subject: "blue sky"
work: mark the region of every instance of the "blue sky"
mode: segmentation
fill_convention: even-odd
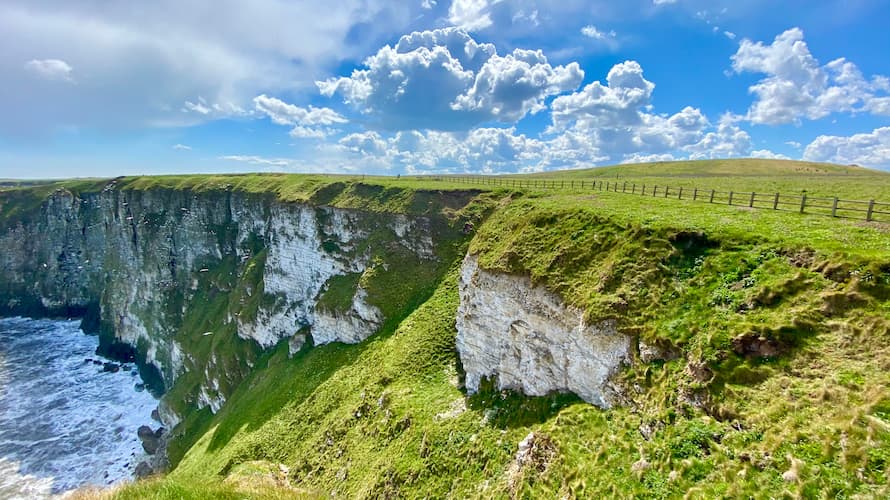
[[[692,158],[771,157],[852,163],[890,170],[890,29],[890,3],[878,0],[811,1],[636,0],[621,2],[590,0],[424,0],[392,2],[377,0],[219,0],[161,0],[133,9],[132,3],[58,0],[6,0],[0,7],[0,178],[99,176],[192,172],[311,171],[385,174],[536,171],[630,162]]]

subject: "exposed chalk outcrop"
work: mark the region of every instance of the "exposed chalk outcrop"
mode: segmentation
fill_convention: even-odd
[[[399,247],[419,260],[435,263],[434,237],[428,217],[384,214],[299,203],[282,203],[273,197],[226,190],[199,193],[167,189],[121,190],[112,182],[102,191],[77,195],[63,189],[56,191],[26,221],[7,226],[0,235],[0,311],[15,314],[76,316],[95,309],[103,332],[115,342],[134,347],[147,364],[156,367],[167,389],[189,369],[201,373],[201,384],[192,395],[193,405],[219,410],[232,388],[247,374],[255,358],[248,347],[221,357],[212,352],[199,360],[194,351],[194,338],[183,339],[179,331],[191,298],[203,286],[204,295],[228,294],[230,306],[223,322],[240,337],[266,350],[286,340],[294,353],[311,337],[315,345],[333,342],[358,343],[377,331],[385,318],[361,287],[356,291],[350,308],[335,313],[317,308],[317,302],[331,277],[363,273],[370,264],[370,238],[373,233],[375,244]],[[171,427],[179,419],[170,405],[163,405],[164,424]],[[242,279],[249,266],[258,266],[256,278]],[[210,343],[221,332],[202,332]],[[252,304],[250,310],[239,310],[239,304]]]
[[[533,286],[529,278],[486,271],[480,267],[476,256],[468,255],[463,264],[460,281],[460,302],[457,318],[457,348],[466,376],[466,387],[471,392],[477,391],[483,378],[496,378],[499,388],[516,390],[532,396],[541,396],[553,392],[571,392],[598,406],[607,408],[616,403],[616,393],[609,381],[622,364],[630,361],[631,338],[617,332],[615,321],[586,324],[581,311],[565,305],[561,298],[540,286]]]

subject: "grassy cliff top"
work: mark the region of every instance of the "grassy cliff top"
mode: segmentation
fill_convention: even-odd
[[[866,205],[841,204],[838,214],[854,217],[849,219],[796,214],[801,193],[805,190],[811,203],[823,206],[808,211],[830,214],[831,197],[849,200],[874,200],[890,202],[890,173],[857,167],[781,160],[733,159],[624,165],[526,175],[496,176],[383,176],[292,174],[183,175],[66,180],[12,188],[0,192],[0,222],[5,225],[17,215],[39,207],[44,199],[59,188],[80,195],[99,192],[110,187],[135,192],[156,189],[210,193],[232,191],[272,196],[284,202],[301,202],[383,212],[426,214],[460,209],[480,192],[492,192],[493,197],[525,198],[554,211],[583,210],[646,227],[695,230],[732,239],[773,241],[785,246],[810,248],[825,253],[840,253],[868,257],[890,253],[890,216],[879,215],[876,222],[865,222],[863,212],[845,211],[845,207],[863,209]],[[745,201],[753,191],[758,193],[758,206],[771,206],[772,194],[781,192],[784,211],[750,209]],[[657,197],[590,189],[593,181],[620,185],[620,189],[638,192],[645,186],[649,194],[658,185]],[[694,188],[707,196],[711,189],[722,193],[714,203],[687,200]],[[737,206],[729,206],[725,201],[728,191],[734,191]],[[678,199],[679,188],[686,189],[683,201]],[[670,197],[661,195],[668,186]],[[890,205],[877,210],[890,211]]]

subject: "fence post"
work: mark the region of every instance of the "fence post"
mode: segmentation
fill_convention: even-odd
[[[626,183],[627,185],[626,181],[623,183],[622,192],[626,192]]]
[[[837,213],[838,201],[839,201],[837,197],[835,197],[833,201],[832,210],[832,217],[837,217]]]
[[[729,194],[729,199],[728,204],[731,205],[732,205],[733,199],[733,195],[734,195],[733,191],[730,191]]]
[[[709,203],[713,203],[714,201],[715,194],[715,190],[712,189],[710,194],[710,198]]]
[[[694,201],[698,200],[697,199],[697,190],[698,192],[697,186],[695,189],[694,187],[693,200]]]
[[[803,190],[801,199],[800,212],[802,215],[805,211],[806,201],[807,197],[806,190]]]
[[[872,219],[874,208],[875,203],[874,199],[873,199],[869,201],[867,212],[866,220],[870,222]]]
[[[657,186],[656,184],[653,188],[653,193],[652,195],[653,197],[657,195]]]
[[[635,194],[635,183],[633,183],[632,188],[632,194]]]
[[[774,199],[773,208],[775,210],[779,209],[778,208],[780,193],[777,192],[775,195]]]
[[[669,192],[670,186],[666,186],[665,188],[665,192],[664,196],[666,199],[669,195]]]
[[[755,192],[752,192],[751,195],[749,203],[749,207],[752,208],[753,208],[755,199]]]
[[[641,195],[644,196],[645,196],[645,184],[643,184],[641,188]]]

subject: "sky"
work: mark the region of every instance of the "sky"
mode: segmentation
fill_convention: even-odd
[[[852,164],[890,170],[890,39],[890,3],[883,0],[400,0],[158,0],[151,2],[120,2],[109,0],[3,0],[0,11],[0,178],[45,178],[246,171],[400,174],[530,172],[635,162],[738,157],[786,158]]]

